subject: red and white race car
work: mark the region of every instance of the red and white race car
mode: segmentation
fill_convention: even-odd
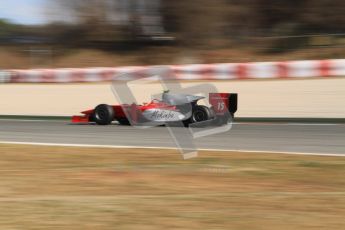
[[[196,123],[216,124],[221,125],[231,122],[237,109],[237,94],[233,93],[209,93],[209,101],[210,107],[198,104],[199,100],[204,99],[204,97],[184,94],[173,94],[168,92],[164,92],[161,100],[154,99],[149,103],[145,103],[141,105],[134,104],[109,105],[105,104],[101,104],[92,109],[81,112],[83,116],[72,116],[72,123],[85,123],[94,122],[99,125],[108,125],[117,120],[121,125],[132,125],[151,124],[160,125],[169,123],[170,124],[180,123],[187,127],[191,124]]]

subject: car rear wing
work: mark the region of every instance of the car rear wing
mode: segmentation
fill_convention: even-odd
[[[238,99],[238,94],[236,93],[210,93],[209,96],[209,102],[212,106],[214,111],[215,111],[216,115],[224,115],[227,111],[231,114],[233,114],[237,111]]]

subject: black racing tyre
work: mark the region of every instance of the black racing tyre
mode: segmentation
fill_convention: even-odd
[[[201,105],[197,105],[195,106],[194,106],[192,115],[191,119],[191,123],[201,122],[213,119],[215,115],[214,116],[214,111],[207,107],[208,106]]]
[[[106,104],[100,104],[95,108],[93,116],[94,121],[99,125],[110,125],[114,118],[114,111],[112,107]]]

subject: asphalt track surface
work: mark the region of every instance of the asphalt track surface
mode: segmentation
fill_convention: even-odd
[[[204,149],[213,149],[237,151],[260,151],[279,152],[335,154],[345,154],[345,124],[318,124],[296,123],[235,123],[229,131],[223,133],[195,139],[195,144],[197,148]],[[115,124],[108,126],[86,125],[74,125],[64,121],[5,120],[0,120],[0,142],[4,143],[9,142],[19,142],[82,145],[113,146],[156,147],[163,147],[167,148],[176,147],[174,140],[166,127],[157,127],[145,129],[140,129],[128,126],[122,126]]]

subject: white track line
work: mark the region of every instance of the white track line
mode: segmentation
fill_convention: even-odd
[[[345,124],[339,123],[308,123],[290,122],[235,122],[232,124],[247,125],[256,125],[273,126],[334,126],[343,125]]]
[[[172,150],[179,150],[175,147],[161,147],[139,146],[132,146],[110,145],[104,145],[82,144],[74,144],[52,143],[29,142],[28,142],[0,141],[0,144],[13,144],[22,145],[45,146],[66,147],[70,147],[93,148],[102,148],[125,149],[151,149]],[[252,150],[234,149],[230,150],[224,149],[214,149],[200,148],[199,151],[209,151],[228,152],[232,152],[255,153],[259,153],[280,154],[299,155],[322,156],[345,157],[345,153],[343,154],[338,154],[318,153],[314,153],[294,152],[270,151],[266,151],[258,150],[260,151]]]

